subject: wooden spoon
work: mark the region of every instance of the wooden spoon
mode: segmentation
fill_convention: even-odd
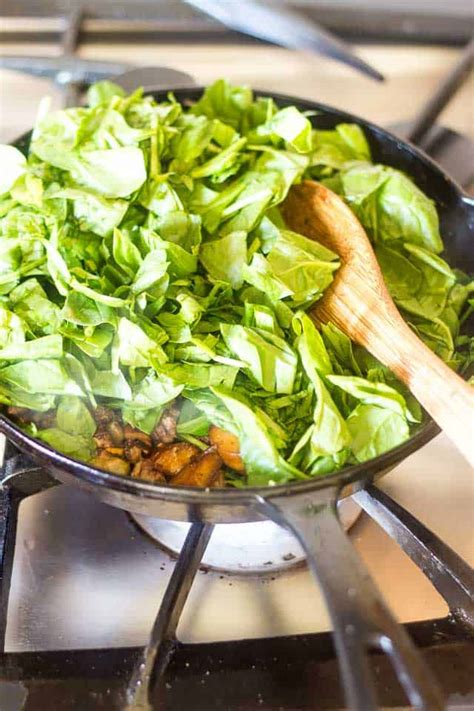
[[[334,193],[322,185],[312,181],[306,181],[292,188],[282,208],[284,218],[289,228],[317,240],[340,256],[342,264],[332,284],[310,314],[322,323],[331,321],[354,341],[361,345],[398,376],[474,467],[474,390],[427,347],[403,320],[389,294],[370,243],[363,228],[348,206]]]

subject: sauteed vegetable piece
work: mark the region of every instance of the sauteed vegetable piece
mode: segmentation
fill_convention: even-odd
[[[212,425],[209,430],[209,439],[212,445],[214,445],[224,464],[232,470],[242,473],[246,470],[240,454],[240,445],[238,437],[227,431]]]
[[[209,487],[215,484],[223,485],[221,474],[222,460],[215,449],[210,448],[200,454],[183,467],[179,473],[170,480],[173,485],[184,486],[190,486]]]
[[[168,443],[169,431],[166,427],[175,412],[166,411],[151,436],[129,425],[123,425],[119,413],[100,406],[95,413],[98,426],[94,438],[98,454],[91,460],[95,465],[115,474],[128,474],[132,476],[159,483],[171,482],[176,485],[197,486],[210,486],[223,485],[222,468],[223,461],[216,449],[212,447],[203,449],[187,441]],[[238,447],[238,440],[232,443]]]
[[[176,442],[171,444],[158,445],[156,452],[153,456],[153,462],[163,474],[173,477],[179,474],[183,468],[197,458],[201,451],[197,446],[187,442]]]
[[[325,182],[346,200],[369,233],[391,294],[411,327],[453,368],[464,369],[471,359],[469,339],[460,333],[473,283],[439,256],[443,248],[435,206],[404,173],[372,163],[368,144],[358,125],[341,124],[331,131],[313,128],[312,117],[292,106],[278,107],[271,98],[255,98],[249,88],[232,86],[221,80],[210,86],[195,105],[182,105],[171,95],[160,103],[138,91],[128,96],[108,82],[91,88],[88,107],[51,112],[42,104],[27,158],[11,147],[0,148],[2,179],[0,201],[0,400],[13,420],[53,448],[115,473],[177,486],[265,485],[322,475],[349,463],[374,457],[405,440],[422,416],[419,405],[389,371],[330,324],[318,330],[306,313],[330,284],[339,265],[337,256],[321,245],[287,229],[278,208],[293,184],[307,177]]]

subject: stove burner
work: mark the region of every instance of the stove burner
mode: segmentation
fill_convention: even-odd
[[[261,575],[280,573],[304,564],[306,559],[304,552],[292,533],[270,521],[263,521],[254,523],[224,524],[215,526],[200,565],[202,569],[235,574],[244,574]],[[166,520],[139,514],[129,513],[132,520],[165,551],[174,557],[178,557],[192,524]],[[349,497],[338,503],[339,515],[346,531],[354,524],[361,512],[360,507]]]
[[[57,707],[59,685],[69,708],[103,709],[103,692],[110,695],[110,709],[123,711],[124,704],[135,709],[180,708],[184,705],[166,692],[187,677],[191,662],[179,663],[180,644],[176,632],[183,608],[213,531],[212,525],[196,523],[190,527],[164,594],[146,647],[141,650],[95,650],[62,652],[0,653],[0,699],[19,685],[31,692],[23,708],[39,711]],[[442,683],[446,696],[455,692],[465,694],[472,689],[463,681],[460,686],[458,669],[472,680],[472,633],[474,629],[474,573],[462,559],[419,521],[374,485],[369,484],[353,495],[351,503],[361,506],[403,549],[422,570],[448,604],[450,615],[443,620],[431,620],[429,639],[415,637],[419,646],[432,645],[439,657],[432,657],[438,679]],[[0,645],[4,641],[8,608],[8,601],[15,544],[18,507],[25,498],[58,484],[47,471],[34,465],[8,445],[1,477],[0,498]],[[191,645],[185,646],[188,653],[201,653],[206,669],[188,680],[192,688],[181,689],[187,698],[198,698],[203,684],[213,673],[214,656],[217,652],[218,676],[212,698],[222,686],[222,672],[229,673],[232,665],[225,662],[219,645]],[[304,638],[290,636],[279,640],[256,640],[251,658],[258,660],[257,651],[264,656],[273,677],[279,656],[287,660],[299,655],[287,650],[296,641],[299,649]],[[382,705],[400,706],[403,702],[401,687],[397,687],[396,703],[387,700],[387,676],[393,675],[388,657],[370,654],[367,660],[374,672],[373,681],[376,685],[377,673],[385,664],[382,685],[377,684]],[[334,649],[324,634],[308,636],[312,646],[308,651],[312,679],[322,643],[324,674],[329,660],[334,660]],[[242,690],[242,667],[239,655],[242,642],[224,642],[232,658],[238,659],[239,680],[237,694]],[[449,664],[456,670],[455,679],[443,677],[449,644],[455,656]],[[263,708],[294,708],[294,683],[290,695],[281,706],[281,693],[277,703]],[[241,699],[230,705],[226,695],[224,708],[251,708],[240,704]],[[248,532],[263,524],[257,523],[251,528],[241,523],[243,531],[247,530],[247,549],[251,549]],[[265,689],[265,679],[258,678],[257,697],[263,699],[260,689]],[[209,701],[201,699],[194,708],[210,708]],[[166,705],[156,702],[157,694],[162,700],[163,692],[167,694]],[[254,665],[244,679],[253,682]],[[38,683],[44,696],[38,704]],[[58,653],[65,662],[62,666],[55,657]],[[296,556],[296,546],[286,550]],[[331,686],[339,686],[336,675]],[[299,708],[313,708],[312,702]],[[126,660],[117,658],[131,652]],[[218,537],[226,533],[224,524]],[[217,552],[222,547],[217,537]],[[288,670],[281,673],[285,679],[289,674]],[[281,654],[274,655],[281,644]],[[288,678],[295,679],[292,671]],[[280,560],[274,556],[268,560]]]

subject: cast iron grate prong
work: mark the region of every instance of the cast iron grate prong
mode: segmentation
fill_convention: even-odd
[[[459,623],[474,632],[474,572],[470,566],[444,542],[404,508],[376,486],[370,485],[354,494],[355,500],[373,520],[377,522],[390,537],[395,540],[398,544],[428,578],[432,584],[448,604],[451,615]]]
[[[148,643],[135,667],[128,689],[128,704],[127,711],[148,711],[152,708],[150,697],[154,687],[165,672],[176,642],[175,634],[183,609],[196,574],[213,530],[213,524],[193,523],[190,528],[168,584],[155,621]]]
[[[79,43],[79,39],[84,13],[82,5],[80,3],[73,8],[67,17],[64,31],[61,40],[61,56],[67,58],[72,58]],[[58,72],[55,78],[55,82],[62,90],[64,107],[68,108],[76,106],[79,102],[81,90],[80,84],[74,82],[71,76],[66,70],[62,72]]]

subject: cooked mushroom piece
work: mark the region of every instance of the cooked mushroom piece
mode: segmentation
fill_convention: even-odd
[[[244,473],[244,464],[240,455],[240,447],[239,440],[234,434],[213,425],[209,431],[209,439],[211,443],[217,450],[225,465],[234,470],[240,473]]]
[[[118,475],[128,475],[130,471],[130,464],[122,458],[113,455],[105,451],[100,451],[91,461],[92,465]]]
[[[124,454],[126,459],[133,464],[140,462],[146,456],[146,452],[144,450],[139,444],[131,443],[127,443],[124,449]]]
[[[171,444],[166,444],[158,445],[152,456],[155,466],[167,476],[175,476],[202,451],[196,446],[187,442],[179,442]]]
[[[164,476],[154,465],[153,461],[150,459],[144,459],[134,465],[131,475],[132,477],[154,482],[155,483],[166,483],[166,480]]]
[[[115,421],[120,421],[121,417],[120,413],[116,411],[101,405],[100,405],[95,408],[94,414],[94,418],[98,425],[107,425]]]
[[[117,421],[113,421],[108,424],[106,428],[112,439],[115,445],[122,445],[124,438],[124,433],[123,426]]]
[[[218,478],[221,472],[222,460],[215,448],[211,447],[194,458],[175,476],[169,481],[173,485],[182,486],[209,487],[214,485],[214,483]]]
[[[20,424],[24,424],[35,423],[40,429],[45,428],[53,427],[56,419],[56,410],[49,410],[45,412],[40,412],[25,408],[13,406],[9,406],[7,409],[7,414]]]
[[[124,439],[128,442],[139,443],[143,444],[146,448],[151,449],[152,447],[152,441],[150,436],[144,432],[138,429],[134,428],[129,425],[126,425],[123,431],[124,435]]]
[[[114,446],[114,441],[111,435],[107,430],[100,426],[96,431],[93,437],[94,442],[98,450],[109,448]]]
[[[177,422],[180,412],[178,408],[173,406],[171,406],[165,410],[159,422],[156,426],[152,434],[152,438],[155,443],[171,443],[176,440],[177,432]]]
[[[125,458],[124,455],[124,449],[123,447],[119,447],[111,446],[113,447],[108,447],[105,449],[105,453],[111,455],[115,457],[119,457],[123,459]]]
[[[134,428],[129,425],[126,425],[123,430],[124,434],[124,455],[127,460],[133,463],[136,463],[148,457],[152,451],[153,446],[150,436],[140,430]]]

